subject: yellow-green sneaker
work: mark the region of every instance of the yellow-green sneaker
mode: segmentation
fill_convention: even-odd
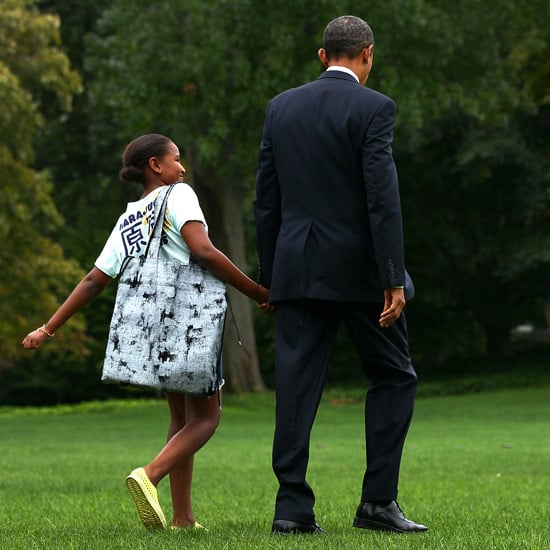
[[[167,524],[158,500],[156,487],[152,484],[143,468],[137,468],[130,473],[126,479],[126,485],[136,505],[139,516],[146,529],[165,529]]]

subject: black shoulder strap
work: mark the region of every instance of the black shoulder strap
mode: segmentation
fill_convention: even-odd
[[[168,197],[174,185],[174,183],[166,188],[162,188],[155,200],[155,222],[150,237],[143,255],[143,257],[157,257],[160,249],[161,238]]]
[[[155,199],[155,220],[151,234],[143,255],[141,258],[157,256],[160,249],[161,236],[168,197],[174,185],[174,183],[166,188],[162,188]],[[123,273],[129,261],[132,256],[127,256],[122,262],[118,277]]]

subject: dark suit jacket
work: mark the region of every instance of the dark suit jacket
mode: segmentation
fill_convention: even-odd
[[[283,92],[271,100],[267,108],[259,157],[254,205],[261,284],[271,289],[270,301],[306,298],[325,300],[383,302],[383,288],[406,285],[406,297],[411,298],[412,282],[406,273],[404,263],[402,221],[397,175],[391,149],[396,108],[393,100],[361,85],[350,75],[341,71],[326,71],[314,82]]]

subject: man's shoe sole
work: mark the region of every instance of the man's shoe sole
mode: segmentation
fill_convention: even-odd
[[[317,523],[311,525],[303,524],[299,524],[295,522],[282,520],[275,520],[272,526],[272,534],[285,536],[288,535],[316,535],[327,534]]]
[[[355,517],[353,524],[354,527],[365,529],[380,531],[386,531],[399,533],[403,534],[427,532],[428,531],[412,530],[403,530],[393,526],[387,524],[366,519],[357,517]]]

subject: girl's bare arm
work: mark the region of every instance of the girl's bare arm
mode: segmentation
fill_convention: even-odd
[[[41,343],[52,335],[71,317],[95,297],[103,291],[103,290],[112,279],[100,270],[94,267],[77,285],[68,297],[51,317],[46,324],[42,327],[31,332],[26,336],[22,342],[23,346],[29,349],[38,348]]]
[[[181,229],[181,234],[195,259],[205,268],[215,276],[231,285],[244,294],[254,300],[259,304],[263,304],[267,303],[269,296],[269,290],[259,285],[242,272],[233,262],[213,245],[209,238],[203,223],[198,221],[189,221]]]

